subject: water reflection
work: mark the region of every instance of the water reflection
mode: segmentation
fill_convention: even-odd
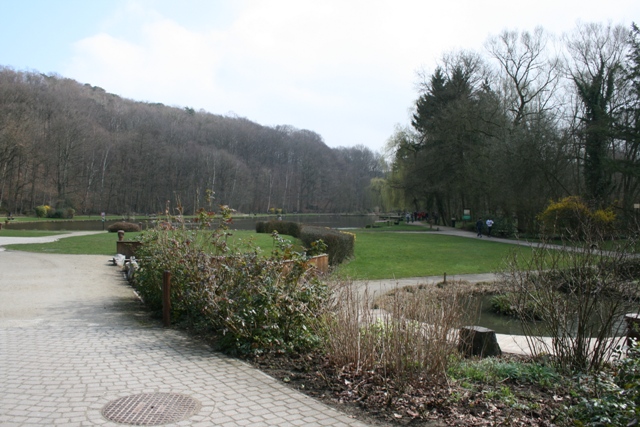
[[[472,307],[475,308],[470,311],[475,314],[469,317],[468,322],[475,325],[485,327],[491,329],[500,334],[519,335],[525,335],[522,323],[516,317],[497,314],[491,310],[491,295],[473,297]],[[620,336],[626,334],[626,324],[622,315],[614,322],[613,330],[618,332],[614,335]],[[629,303],[624,306],[625,313],[635,312],[639,312],[639,305]],[[595,315],[592,321],[597,322]]]

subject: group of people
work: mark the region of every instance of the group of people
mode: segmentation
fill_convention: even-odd
[[[428,221],[429,219],[429,213],[423,212],[419,212],[415,211],[417,212],[405,212],[405,220],[408,224],[408,222],[423,221]],[[433,213],[431,216],[432,219],[437,219],[437,214]]]
[[[482,231],[485,224],[485,223],[482,218],[478,218],[477,222],[476,223],[477,236],[481,238],[483,237]],[[491,233],[494,222],[494,221],[490,218],[486,220],[487,234],[488,237],[491,237]]]

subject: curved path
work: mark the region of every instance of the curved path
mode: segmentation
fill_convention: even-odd
[[[428,276],[397,279],[386,279],[355,282],[361,295],[367,290],[368,294],[373,297],[386,293],[396,288],[401,288],[407,286],[416,286],[420,284],[435,284],[443,281],[443,276]],[[530,344],[539,349],[552,349],[551,337],[541,337],[534,343],[529,343],[525,336],[518,335],[496,334],[497,340],[503,352],[518,354],[531,354]],[[400,231],[407,233],[429,233],[449,235],[466,238],[479,239],[475,231],[466,231],[455,228],[443,226],[434,226],[432,231]],[[496,275],[492,273],[472,274],[447,275],[447,281],[463,280],[472,283],[496,281]],[[493,243],[536,247],[541,245],[540,243],[509,239],[490,237],[485,236],[481,238]],[[546,244],[545,248],[549,249],[568,250],[567,247]],[[427,228],[423,223],[409,223],[419,228]],[[619,344],[623,344],[624,337],[616,338]],[[602,250],[603,254],[611,253]]]
[[[165,425],[197,426],[366,426],[360,422],[284,385],[246,364],[213,351],[206,345],[191,339],[182,332],[160,327],[157,321],[150,319],[117,267],[111,266],[107,256],[59,255],[6,251],[0,253],[0,426],[122,426],[102,416],[102,411],[107,404],[117,399],[145,393],[158,399],[167,396],[194,399],[201,405],[194,415]],[[126,409],[122,413],[132,415],[138,411],[137,407]],[[4,237],[0,244],[8,244]]]
[[[63,234],[57,234],[49,236],[35,237],[10,237],[0,236],[0,252],[5,250],[4,245],[20,244],[41,243],[49,243],[54,242],[63,238],[75,236],[79,236],[103,233],[103,231],[81,231],[77,232],[71,232]]]

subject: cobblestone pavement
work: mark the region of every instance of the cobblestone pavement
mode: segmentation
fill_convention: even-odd
[[[223,356],[176,330],[161,328],[157,321],[149,320],[128,284],[124,281],[116,267],[109,266],[105,256],[52,255],[5,251],[0,253],[0,426],[122,426],[103,415],[104,406],[120,398],[147,393],[154,396],[186,396],[197,402],[195,414],[163,424],[181,426],[364,426],[366,425],[285,386],[243,362]],[[122,407],[123,420],[141,410],[141,405],[126,407]],[[161,399],[152,412],[171,406]]]

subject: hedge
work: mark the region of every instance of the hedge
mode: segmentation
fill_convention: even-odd
[[[327,246],[327,253],[330,265],[337,265],[354,255],[355,236],[350,233],[341,232],[337,230],[323,227],[302,225],[294,222],[280,221],[256,222],[256,232],[261,233],[271,233],[276,230],[279,234],[292,236],[300,239],[305,247],[310,248],[315,241],[322,240]]]
[[[119,221],[119,222],[114,223],[109,226],[107,228],[109,232],[116,232],[120,230],[122,230],[126,232],[137,232],[141,231],[141,227],[137,224],[123,221]]]
[[[271,234],[273,231],[277,231],[279,234],[291,236],[296,238],[300,238],[302,225],[296,222],[284,221],[273,220],[266,222],[256,222],[256,233],[264,233]]]
[[[330,264],[335,265],[339,264],[354,255],[355,235],[343,232],[333,229],[315,226],[303,226],[300,238],[303,243],[306,247],[311,247],[312,243],[318,240],[322,240],[327,246],[327,252]]]

